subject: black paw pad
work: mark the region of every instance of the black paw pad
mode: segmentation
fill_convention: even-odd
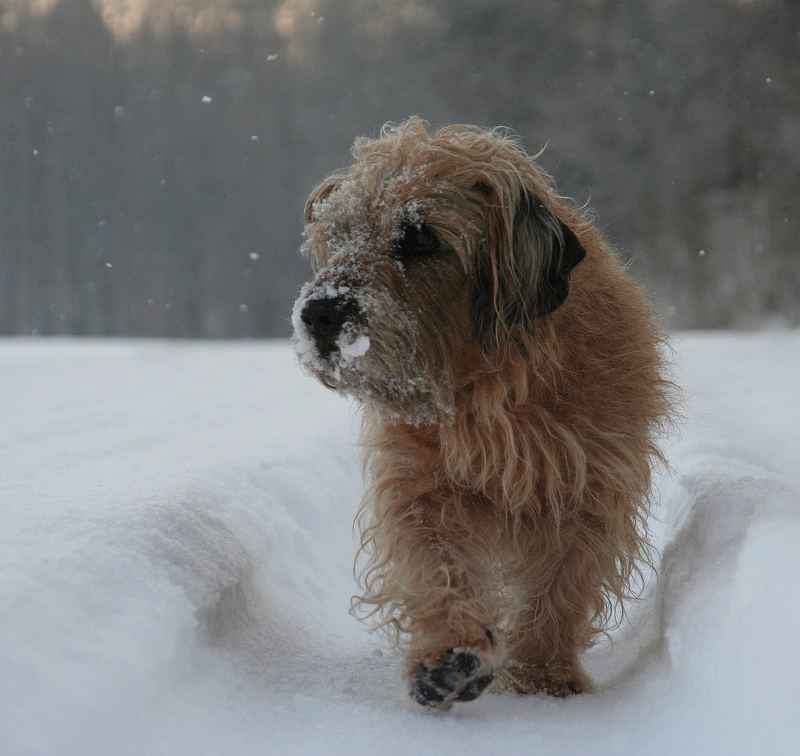
[[[412,695],[419,704],[424,706],[435,707],[444,700],[444,696],[436,691],[437,690],[423,680],[419,678],[415,680]]]
[[[455,700],[465,702],[474,700],[479,697],[492,681],[494,676],[492,673],[491,674],[476,678],[469,682]]]
[[[445,650],[438,659],[439,663],[433,667],[422,666],[412,682],[411,695],[420,705],[447,711],[454,701],[465,702],[474,700],[480,696],[493,681],[495,670],[487,667],[478,652],[472,650],[451,648]]]
[[[481,661],[477,654],[470,652],[460,652],[455,654],[453,662],[453,666],[465,676],[470,678],[481,667]]]

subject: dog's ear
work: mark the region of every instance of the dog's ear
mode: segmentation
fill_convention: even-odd
[[[342,178],[334,174],[325,179],[313,189],[306,201],[304,209],[304,222],[307,224],[313,220],[314,214],[314,206],[318,203],[322,201],[338,188],[342,181]]]
[[[539,268],[535,275],[535,295],[529,303],[531,319],[546,316],[558,309],[567,298],[569,291],[569,276],[574,267],[584,259],[586,252],[573,231],[530,196],[528,202],[536,205],[536,209],[529,213],[527,224],[539,231],[530,234],[529,242],[538,246],[538,256]],[[515,246],[515,255],[530,259],[535,257],[525,250],[524,241],[520,237]]]
[[[476,257],[473,273],[472,311],[473,327],[476,338],[483,347],[489,348],[516,327],[526,328],[536,319],[550,314],[563,304],[568,295],[570,271],[585,257],[585,251],[573,231],[562,222],[528,190],[524,189],[516,197],[511,208],[493,191],[489,204],[484,247]],[[486,183],[475,190],[486,195]]]

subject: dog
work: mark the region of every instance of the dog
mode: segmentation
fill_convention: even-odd
[[[369,486],[357,518],[361,533],[361,591],[353,608],[376,619],[405,654],[405,675],[411,696],[424,706],[446,711],[457,701],[473,701],[490,686],[561,697],[592,690],[580,658],[640,584],[651,555],[647,526],[653,466],[664,460],[657,441],[671,414],[671,382],[667,379],[662,336],[650,306],[585,214],[558,195],[552,181],[505,131],[454,124],[431,133],[423,120],[413,117],[398,125],[386,124],[377,138],[356,138],[353,165],[326,178],[306,200],[304,252],[315,267],[315,277],[303,287],[293,309],[294,344],[301,366],[326,386],[358,399],[363,408],[363,449]]]

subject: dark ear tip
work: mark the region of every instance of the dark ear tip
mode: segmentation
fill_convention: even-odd
[[[563,237],[564,242],[563,255],[563,263],[567,273],[586,257],[586,251],[571,228],[559,220],[560,227]]]

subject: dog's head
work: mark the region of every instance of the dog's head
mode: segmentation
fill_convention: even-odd
[[[491,370],[501,352],[525,344],[537,322],[557,310],[568,296],[570,272],[586,255],[575,234],[555,215],[556,196],[547,178],[514,141],[498,133],[465,126],[447,127],[430,136],[421,120],[413,118],[398,126],[384,127],[380,139],[358,139],[353,148],[355,164],[325,180],[311,194],[305,207],[305,251],[317,271],[315,278],[303,287],[293,309],[294,341],[302,365],[326,385],[352,395],[400,421],[421,425],[446,421],[455,413],[457,392],[480,371]]]

